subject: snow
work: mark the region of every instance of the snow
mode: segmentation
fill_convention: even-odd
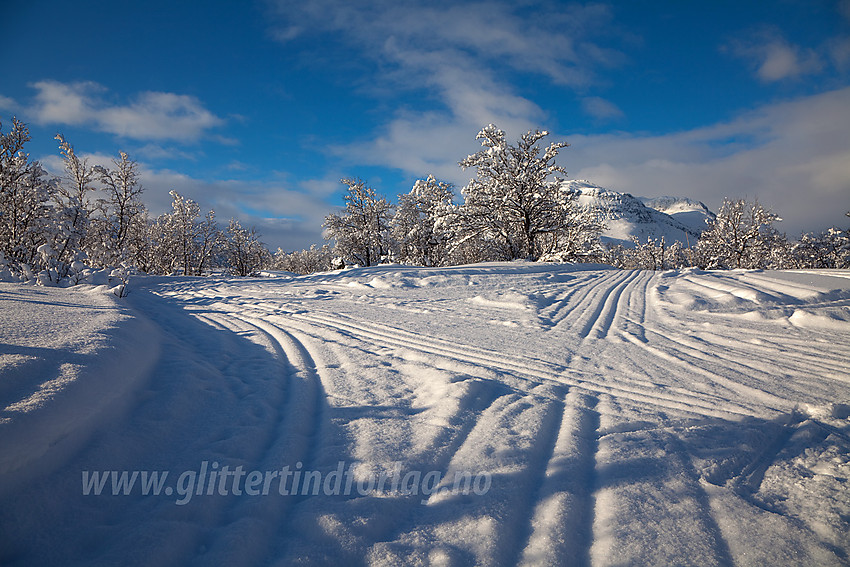
[[[715,214],[709,210],[705,204],[688,198],[667,196],[648,199],[650,198],[638,198],[642,203],[648,207],[668,215],[698,234],[707,228],[707,223],[715,218]]]
[[[619,271],[602,266],[510,262],[436,269],[393,265],[300,276],[280,273],[254,279],[135,277],[122,300],[90,285],[61,289],[0,282],[0,563],[5,565],[414,564],[467,565],[771,564],[842,565],[850,559],[850,367],[850,271]],[[84,488],[85,479],[102,470],[139,478],[127,495],[109,477],[100,495]],[[159,493],[142,494],[141,481],[157,471],[168,473]],[[280,494],[283,475],[302,489]],[[350,490],[325,490],[345,478]],[[456,490],[455,478],[468,479],[467,490]],[[414,490],[393,490],[393,477]]]
[[[663,237],[668,245],[678,241],[685,245],[696,243],[700,234],[708,227],[707,221],[715,216],[703,203],[685,198],[665,197],[650,199],[634,196],[598,186],[586,180],[570,180],[564,182],[564,186],[579,194],[578,201],[580,205],[598,212],[606,227],[601,236],[603,242],[633,247],[632,237],[644,242],[650,238],[659,240]]]
[[[143,319],[132,317],[109,296],[106,286],[67,290],[22,285],[0,284],[0,301],[2,305],[0,359],[0,403],[4,408],[0,418],[3,440],[0,455],[0,476],[8,481],[37,466],[39,472],[52,468],[57,457],[74,446],[87,432],[100,424],[101,414],[114,412],[140,381],[146,379],[159,347],[156,330]]]

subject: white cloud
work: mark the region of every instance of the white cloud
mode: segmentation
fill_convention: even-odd
[[[752,67],[757,78],[763,82],[774,82],[800,78],[806,75],[819,74],[824,68],[824,63],[822,57],[815,49],[802,47],[788,42],[777,29],[770,28],[764,28],[750,34],[748,38],[735,41],[727,46],[728,50],[733,54],[748,61]]]
[[[94,82],[80,82],[67,84],[55,81],[41,81],[31,85],[38,91],[33,104],[27,110],[37,124],[81,125],[123,137],[141,140],[170,140],[184,142],[197,140],[209,130],[222,125],[224,121],[203,107],[202,103],[193,96],[159,92],[142,92],[126,105],[111,104],[102,99],[108,89]]]
[[[166,139],[189,140],[197,139],[208,129],[221,125],[223,121],[204,108],[198,100],[191,96],[157,92],[146,92],[140,94],[130,105],[109,107],[101,109],[96,118],[102,129],[109,132],[138,139]]]
[[[133,152],[133,156],[137,156],[144,159],[155,160],[170,160],[197,161],[198,155],[193,153],[178,149],[172,146],[164,146],[154,143],[149,143],[137,148]]]
[[[811,50],[804,50],[800,47],[791,45],[785,42],[777,41],[764,46],[761,55],[763,59],[757,71],[757,75],[761,80],[769,82],[798,77],[807,74],[813,74],[819,72],[822,67],[819,57]]]

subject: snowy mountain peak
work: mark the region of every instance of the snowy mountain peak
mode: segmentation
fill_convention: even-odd
[[[563,182],[567,189],[579,193],[578,202],[585,207],[597,210],[608,228],[601,234],[603,242],[632,246],[632,236],[644,241],[649,238],[658,239],[663,237],[668,244],[678,241],[686,245],[695,243],[701,233],[707,226],[707,221],[715,216],[702,202],[680,197],[661,197],[652,199],[634,196],[601,187],[587,180],[569,180]]]
[[[713,217],[714,215],[707,207],[704,203],[684,197],[662,196],[663,197],[649,198],[642,197],[638,198],[647,206],[667,214],[672,214],[689,211],[701,211],[708,215]]]
[[[669,215],[686,226],[692,229],[699,234],[706,228],[708,222],[714,219],[717,216],[703,203],[689,198],[679,197],[664,196],[656,198],[641,198],[642,202],[648,207]]]

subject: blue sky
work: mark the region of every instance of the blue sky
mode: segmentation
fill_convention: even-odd
[[[222,221],[232,216],[258,228],[268,245],[291,250],[322,243],[321,219],[342,201],[341,177],[361,177],[390,198],[409,190],[415,180],[431,173],[462,187],[470,178],[456,163],[478,149],[474,136],[486,123],[496,123],[513,139],[536,127],[572,144],[559,157],[570,176],[641,196],[677,195],[700,199],[715,210],[724,196],[756,198],[783,216],[780,228],[790,235],[847,223],[843,213],[850,209],[850,0],[575,3],[524,1],[500,2],[306,1],[273,0],[253,2],[93,1],[60,2],[33,0],[0,5],[0,114],[5,132],[13,114],[31,126],[30,156],[55,169],[59,152],[53,136],[59,132],[93,161],[106,162],[121,149],[141,163],[144,199],[153,213],[166,212],[172,188],[215,210]]]

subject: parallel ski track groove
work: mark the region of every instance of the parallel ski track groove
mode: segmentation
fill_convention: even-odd
[[[590,551],[593,540],[595,473],[599,436],[599,415],[596,410],[597,398],[572,389],[567,392],[562,401],[561,424],[555,436],[540,488],[535,495],[535,509],[529,520],[528,536],[519,558],[519,565],[530,566],[544,563],[549,564],[553,558],[571,557],[574,565],[591,565]],[[535,556],[539,545],[552,548],[548,559]],[[553,511],[547,510],[547,506],[557,506],[555,518],[547,517]],[[575,424],[566,423],[568,417],[574,418]]]
[[[567,308],[572,297],[578,291],[578,286],[570,286],[567,290],[555,294],[552,302],[538,313],[540,317],[544,317],[548,322],[550,327],[555,326],[565,315],[564,311],[569,312]]]
[[[753,365],[743,361],[751,359],[754,351],[763,353],[768,356],[772,367],[781,368],[796,373],[805,373],[815,368],[828,372],[840,372],[847,365],[837,364],[833,366],[826,363],[826,357],[817,358],[813,357],[808,357],[803,353],[789,352],[785,350],[778,352],[769,350],[757,345],[746,345],[751,352],[743,351],[737,348],[741,341],[711,333],[717,341],[715,346],[697,336],[694,340],[682,339],[676,343],[685,348],[678,348],[679,352],[689,351],[693,353],[700,352],[717,352],[717,345],[724,345],[724,357],[714,353],[711,357],[705,355],[704,360],[712,359],[720,361],[726,366],[735,365],[751,372],[751,376],[760,375],[767,379],[775,378],[775,373]]]
[[[764,406],[782,414],[787,411],[789,402],[774,395],[730,379],[691,361],[687,358],[693,358],[705,362],[702,357],[689,355],[681,349],[677,348],[675,344],[669,347],[672,352],[666,351],[650,344],[639,343],[642,347],[662,360],[670,361],[682,367],[698,373],[738,395],[745,393],[753,396],[757,399],[761,399]],[[670,342],[665,335],[650,329],[650,331]],[[766,399],[770,399],[773,405],[768,405]],[[636,341],[633,337],[631,340]]]
[[[557,308],[550,317],[551,327],[556,328],[563,325],[574,326],[574,320],[587,310],[592,303],[592,299],[599,291],[599,287],[616,278],[620,272],[616,271],[597,276],[587,277],[568,283],[569,289],[563,297],[556,302]],[[570,300],[577,298],[575,304],[571,305]]]
[[[771,359],[772,364],[778,363],[779,356],[784,360],[783,366],[794,371],[817,369],[828,372],[840,372],[846,370],[846,358],[841,360],[825,355],[811,355],[804,352],[787,350],[787,346],[782,350],[765,346],[761,344],[747,343],[745,347],[752,352],[747,352],[739,348],[741,344],[740,337],[727,337],[711,331],[702,331],[703,335],[709,336],[728,351],[737,355],[742,358],[750,356],[755,352],[763,355],[766,360]]]
[[[293,313],[291,317],[343,331],[359,338],[368,337],[374,340],[388,345],[412,349],[469,363],[482,363],[490,367],[507,370],[517,377],[529,376],[541,380],[546,380],[582,388],[591,392],[630,397],[634,401],[663,406],[668,408],[711,417],[727,417],[731,415],[750,416],[751,414],[740,406],[729,404],[723,408],[714,403],[694,395],[687,396],[688,400],[683,403],[682,396],[666,396],[636,388],[614,383],[605,383],[583,374],[570,378],[571,374],[580,374],[563,367],[535,360],[511,361],[501,356],[481,350],[482,354],[470,352],[469,347],[444,342],[440,344],[435,341],[426,341],[420,336],[389,328],[385,331],[378,329],[343,321],[330,316],[320,316],[315,314]],[[404,333],[412,338],[403,338]],[[458,349],[467,351],[459,353]]]
[[[275,350],[282,355],[283,359],[290,368],[288,379],[284,416],[288,418],[294,416],[307,416],[295,422],[298,427],[288,427],[286,433],[290,434],[294,433],[301,438],[300,448],[295,450],[293,455],[287,455],[288,462],[301,461],[306,468],[315,463],[315,453],[321,437],[326,402],[321,378],[314,360],[306,346],[291,333],[260,319],[229,312],[221,314],[222,318],[230,317],[254,328],[266,336],[274,346]],[[297,375],[303,376],[303,383],[299,389]]]
[[[539,502],[544,488],[551,488],[546,486],[547,474],[554,458],[560,432],[563,427],[566,409],[566,394],[563,399],[554,402],[557,414],[554,419],[558,423],[558,427],[550,427],[544,439],[539,441],[546,446],[545,456],[538,466],[536,486],[529,498],[522,513],[525,517],[523,529],[524,533],[518,535],[518,541],[511,553],[510,559],[505,561],[504,565],[517,565],[534,532],[533,525],[536,506]]]
[[[581,289],[582,293],[575,305],[562,320],[562,324],[573,330],[581,338],[586,338],[604,305],[605,299],[620,282],[629,275],[626,271],[614,271],[613,273],[604,275],[584,282]]]
[[[595,338],[604,339],[608,336],[614,326],[618,313],[622,311],[624,306],[620,304],[624,291],[631,286],[640,274],[638,270],[626,273],[625,277],[619,278],[617,283],[607,289],[604,293],[604,300],[600,301],[593,315],[578,334],[584,338]]]
[[[267,429],[269,437],[262,442],[258,455],[259,461],[252,464],[258,470],[278,470],[283,464],[292,465],[299,461],[307,465],[307,470],[312,469],[317,441],[321,435],[321,423],[324,415],[319,374],[310,365],[311,358],[306,348],[292,336],[263,322],[242,317],[232,312],[205,311],[193,313],[199,319],[237,334],[250,330],[265,337],[279,358],[286,378],[282,403],[275,410],[275,422]],[[245,515],[260,514],[271,521],[254,528],[268,533],[258,539],[265,545],[249,544],[241,540],[228,542],[210,542],[213,547],[225,547],[224,556],[243,564],[265,564],[278,553],[274,550],[275,534],[287,528],[295,506],[307,497],[294,496],[286,499],[267,497],[247,502],[239,499],[227,499],[230,504],[225,512],[229,522],[237,522]],[[307,378],[306,382],[299,387],[299,373]]]

